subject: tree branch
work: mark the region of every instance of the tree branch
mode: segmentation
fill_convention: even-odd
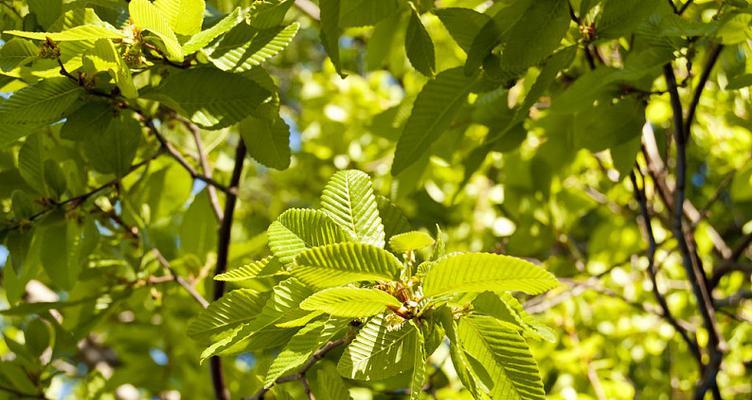
[[[702,358],[698,343],[694,339],[690,338],[687,332],[678,322],[672,314],[665,298],[660,292],[657,281],[657,273],[655,263],[656,242],[648,209],[646,194],[644,188],[644,177],[643,180],[643,187],[639,188],[634,172],[631,172],[630,177],[634,191],[634,195],[639,205],[646,235],[649,243],[647,254],[648,262],[648,272],[651,280],[653,293],[662,311],[664,319],[678,332],[689,348],[699,365],[700,370],[704,369]]]
[[[218,240],[217,261],[214,276],[218,275],[225,272],[227,267],[234,212],[237,199],[238,187],[240,180],[246,153],[246,147],[244,142],[241,138],[236,148],[235,159],[235,164],[232,173],[230,184],[230,190],[226,191],[227,195],[224,212],[218,234]],[[215,396],[217,400],[225,400],[229,399],[229,394],[225,386],[220,357],[215,355],[211,357],[210,366]],[[213,299],[216,300],[222,297],[225,286],[225,281],[215,281]]]
[[[673,230],[674,235],[678,243],[687,277],[690,282],[709,337],[709,350],[711,360],[695,390],[695,399],[699,400],[703,399],[705,394],[711,387],[716,386],[716,378],[722,357],[722,340],[716,324],[715,315],[712,300],[705,283],[707,279],[704,273],[696,263],[700,258],[694,257],[684,234],[684,214],[682,205],[684,204],[687,166],[686,155],[686,138],[684,134],[683,113],[672,65],[669,63],[664,66],[664,75],[670,96],[674,122],[674,137],[677,149],[676,174],[676,187],[674,191]]]
[[[679,15],[682,15],[686,10],[693,2],[693,0],[688,0],[675,12]]]
[[[315,364],[326,356],[326,354],[338,347],[348,344],[353,340],[354,336],[355,335],[350,334],[338,340],[330,341],[312,354],[300,368],[298,372],[277,378],[271,386],[262,386],[254,395],[250,397],[250,400],[262,400],[267,392],[276,384],[280,384],[293,381],[306,379],[305,375]]]
[[[684,125],[684,135],[686,139],[689,139],[691,129],[699,102],[711,72],[718,59],[720,54],[724,47],[722,44],[717,44],[711,51],[709,55],[704,68],[702,72],[697,86],[692,99],[688,108],[688,112],[685,124]],[[687,2],[680,12],[681,13],[691,1],[687,1]]]
[[[207,308],[209,304],[207,300],[197,292],[193,286],[183,278],[177,274],[168,261],[162,254],[158,249],[154,248],[153,252],[159,264],[169,272],[174,280],[188,292],[203,308]]]
[[[204,149],[200,134],[200,129],[193,123],[183,118],[180,119],[186,128],[190,130],[193,136],[197,151],[198,159],[204,175],[208,178],[212,178],[212,169]],[[216,188],[212,185],[207,185],[207,189],[210,201],[216,218],[221,223],[223,215],[222,209],[216,192]]]

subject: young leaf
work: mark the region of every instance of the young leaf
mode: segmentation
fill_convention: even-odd
[[[315,311],[322,311],[333,316],[351,318],[360,318],[372,316],[385,311],[388,306],[397,307],[401,307],[401,302],[387,293],[378,289],[346,287],[335,287],[322,290],[315,293],[310,297],[304,300],[300,305],[301,309]]]
[[[282,214],[268,228],[269,247],[277,259],[285,265],[291,264],[296,256],[308,248],[342,242],[350,240],[350,236],[324,213],[317,210],[305,209],[289,209]]]
[[[457,372],[458,377],[467,390],[477,399],[485,399],[489,397],[485,393],[481,391],[477,383],[478,379],[470,365],[468,357],[463,348],[458,332],[458,325],[453,316],[452,310],[448,307],[442,307],[436,311],[439,321],[444,330],[449,341],[449,347],[451,360]]]
[[[217,241],[216,226],[216,218],[213,212],[209,196],[206,190],[203,190],[196,194],[191,204],[185,212],[179,231],[180,247],[183,254],[193,254],[204,260],[208,252],[213,250],[216,246]]]
[[[230,292],[211,304],[196,317],[188,326],[187,335],[196,338],[207,338],[213,335],[227,331],[256,318],[259,313],[262,309],[268,297],[265,293],[261,293],[250,289],[238,289]]]
[[[480,363],[488,374],[493,383],[490,394],[492,399],[504,399],[541,400],[545,399],[545,394],[537,365],[527,345],[514,326],[486,316],[472,316],[463,318],[459,322],[458,334],[464,350]]]
[[[112,42],[108,39],[100,39],[95,42],[93,47],[84,54],[84,67],[94,73],[101,71],[108,72],[114,79],[122,94],[127,98],[134,98],[138,97],[138,92],[132,80],[132,76],[129,68],[115,48]]]
[[[299,28],[299,23],[293,23],[285,27],[276,27],[264,30],[259,30],[245,23],[240,23],[234,27],[215,45],[206,50],[211,62],[219,69],[238,73],[248,71],[284,50],[292,40]]]
[[[174,108],[198,125],[206,129],[220,129],[236,123],[247,117],[253,109],[257,107],[269,97],[270,93],[255,82],[239,75],[207,67],[201,67],[179,71],[167,77],[159,88],[144,94],[145,97],[163,102]]]
[[[45,135],[42,133],[36,133],[27,137],[20,149],[18,153],[18,167],[19,173],[24,180],[41,195],[49,197],[50,192],[46,184],[44,172],[44,163],[48,156],[48,149],[45,145]]]
[[[289,128],[283,119],[278,115],[270,120],[258,118],[250,116],[241,122],[238,127],[238,131],[246,143],[253,143],[253,146],[249,146],[248,151],[249,155],[260,163],[268,167],[283,170],[289,167],[291,159],[290,142],[290,133]]]
[[[400,233],[411,231],[411,226],[407,218],[401,210],[386,197],[378,194],[376,197],[380,216],[381,216],[384,227],[385,235],[385,239],[388,240],[393,236]]]
[[[410,400],[417,400],[421,399],[423,392],[424,382],[426,378],[426,368],[427,356],[425,348],[425,339],[423,334],[420,329],[416,326],[415,329],[417,341],[416,342],[414,355],[413,368],[411,375],[410,388]],[[410,323],[413,324],[412,320]]]
[[[475,78],[466,76],[460,68],[454,68],[440,73],[423,87],[416,100],[411,114],[398,141],[392,168],[392,175],[395,176],[419,159],[449,126],[468,96],[475,82]]]
[[[370,245],[358,243],[339,243],[312,248],[301,253],[296,257],[292,273],[302,281],[313,287],[331,287],[353,282],[371,280],[392,280],[398,275],[402,265],[395,256],[383,249]]]
[[[425,296],[436,296],[453,293],[493,291],[520,291],[530,294],[539,294],[557,286],[558,282],[553,275],[542,268],[518,258],[503,255],[484,253],[466,253],[446,256],[437,262],[426,275],[423,287]]]
[[[38,56],[39,50],[35,44],[30,41],[20,38],[12,38],[0,48],[0,69],[7,72],[13,69],[19,65],[25,64]]]
[[[357,241],[380,247],[384,247],[384,230],[379,213],[370,178],[367,174],[356,170],[338,171],[329,181],[323,191],[321,198],[321,208],[327,214],[339,225],[352,235]]]
[[[433,77],[435,70],[435,59],[434,46],[430,36],[421,22],[420,17],[415,10],[412,10],[408,23],[405,39],[405,48],[408,59],[414,68],[426,76]]]
[[[403,321],[400,327],[390,327],[383,314],[372,318],[362,327],[353,341],[347,348],[340,359],[338,365],[338,370],[341,375],[349,379],[363,380],[368,381],[385,379],[405,372],[413,367],[417,338],[416,328],[411,324]]]
[[[250,10],[250,24],[254,27],[260,29],[268,29],[280,25],[283,21],[289,9],[293,4],[295,0],[269,0],[261,2],[254,2]]]
[[[163,42],[168,55],[171,60],[178,62],[182,62],[184,57],[181,47],[165,15],[153,4],[148,0],[131,0],[129,3],[129,11],[131,19],[134,25],[142,29],[150,31],[159,37]]]
[[[517,299],[509,293],[502,293],[484,292],[477,296],[473,301],[473,310],[479,313],[491,316],[499,320],[517,325],[522,328],[526,336],[530,336],[547,341],[552,343],[556,341],[556,337],[553,331],[535,318],[526,312]]]
[[[435,242],[431,236],[421,231],[411,231],[395,235],[389,239],[389,244],[393,251],[400,253],[405,253],[409,251],[418,250],[425,248],[434,244]]]
[[[337,370],[336,366],[328,361],[324,360],[318,364],[315,373],[312,377],[311,382],[311,388],[313,393],[317,399],[348,400],[353,400],[345,383]]]
[[[285,347],[274,359],[268,370],[264,383],[265,387],[270,387],[278,377],[285,375],[289,371],[291,372],[305,363],[314,352],[332,338],[347,322],[343,320],[333,319],[327,319],[311,323],[303,328],[292,337]]]
[[[261,277],[267,277],[279,271],[284,266],[274,257],[270,256],[258,261],[254,261],[221,274],[215,276],[213,280],[222,281],[235,282],[253,279]]]
[[[191,35],[195,34],[201,30],[205,7],[205,0],[157,0],[153,3],[161,13],[165,17],[173,31],[177,34],[182,35]]]
[[[125,37],[123,33],[108,27],[99,25],[82,25],[70,28],[61,32],[29,32],[14,30],[3,31],[3,33],[15,36],[36,40],[43,40],[50,39],[56,42],[69,41],[82,41],[102,39],[121,39]]]
[[[182,46],[182,50],[184,54],[191,54],[205,47],[215,39],[221,35],[229,31],[241,21],[239,8],[235,8],[234,10],[218,22],[209,28],[193,35]]]

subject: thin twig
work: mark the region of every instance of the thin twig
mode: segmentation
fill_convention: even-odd
[[[702,72],[697,86],[692,99],[688,108],[688,112],[686,120],[684,124],[684,135],[687,140],[690,136],[691,126],[693,123],[699,102],[711,72],[714,66],[717,62],[720,54],[724,47],[722,44],[717,44],[711,51],[709,55],[704,68]],[[685,5],[685,8],[690,2],[689,0]]]
[[[232,173],[230,184],[230,188],[227,192],[224,212],[219,230],[217,261],[214,273],[214,277],[225,272],[227,268],[229,249],[231,238],[233,219],[239,185],[246,153],[246,147],[244,142],[241,138],[236,148],[235,159],[235,164]],[[210,368],[215,396],[217,400],[227,400],[229,397],[224,380],[221,361],[220,357],[215,355],[210,358]],[[225,288],[224,281],[215,281],[213,298],[216,300],[222,297]]]
[[[162,254],[158,249],[154,248],[153,252],[159,264],[169,272],[174,280],[181,286],[200,304],[202,308],[208,308],[209,303],[204,297],[199,294],[193,286],[178,274],[174,270],[169,262]]]
[[[678,15],[682,15],[686,10],[693,2],[693,0],[688,0],[678,9],[677,13]]]
[[[630,177],[633,187],[635,197],[639,204],[645,230],[649,245],[647,253],[648,263],[648,272],[651,280],[653,293],[656,300],[661,308],[663,314],[663,318],[678,332],[689,348],[699,365],[701,371],[703,367],[702,357],[699,346],[695,340],[689,337],[688,333],[678,322],[672,314],[665,298],[660,292],[657,281],[657,273],[655,263],[656,241],[647,204],[647,200],[644,185],[644,176],[643,179],[643,187],[639,188],[634,172],[631,172]]]
[[[193,123],[185,119],[181,118],[181,120],[186,127],[192,132],[197,151],[198,159],[204,174],[207,178],[212,178],[212,168],[208,161],[207,155],[204,149],[200,134],[200,129]],[[207,185],[207,189],[211,205],[215,215],[218,221],[222,222],[223,213],[216,191],[215,187],[211,185]]]

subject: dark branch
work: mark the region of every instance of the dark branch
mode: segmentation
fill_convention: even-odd
[[[192,296],[203,308],[207,308],[209,304],[207,300],[197,292],[193,286],[183,278],[177,274],[168,261],[156,247],[153,251],[157,260],[163,268],[164,268],[171,274],[172,278]]]
[[[723,45],[718,43],[711,51],[709,55],[704,68],[701,74],[700,79],[696,88],[692,99],[688,108],[688,112],[686,121],[684,125],[684,135],[687,140],[690,136],[691,126],[693,123],[699,102],[711,72],[718,59],[720,54],[723,49]],[[685,6],[691,2],[689,0],[685,5]]]
[[[230,184],[230,190],[226,191],[227,195],[224,212],[218,234],[218,242],[217,261],[214,276],[218,275],[225,272],[227,268],[229,249],[231,238],[233,219],[235,207],[237,200],[238,187],[240,180],[246,153],[246,147],[244,142],[241,138],[236,148],[235,159],[235,164],[232,173]],[[225,386],[220,356],[212,356],[210,362],[210,367],[215,396],[217,400],[225,400],[229,399],[229,394]],[[215,281],[213,297],[215,301],[223,296],[225,286],[223,281]]]
[[[679,15],[682,15],[686,10],[693,2],[693,0],[688,0],[675,12]]]
[[[648,263],[648,271],[651,281],[653,294],[661,309],[665,320],[677,331],[685,342],[697,361],[701,371],[703,367],[702,357],[699,346],[695,340],[691,338],[687,332],[678,322],[672,314],[665,298],[660,292],[657,281],[657,273],[655,263],[655,254],[657,245],[652,226],[651,219],[648,208],[646,195],[644,188],[644,177],[643,180],[643,187],[639,188],[634,171],[630,175],[634,191],[634,195],[639,205],[647,238],[649,244],[647,253]]]

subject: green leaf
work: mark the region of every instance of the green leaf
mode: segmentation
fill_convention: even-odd
[[[279,27],[263,30],[259,30],[246,23],[239,23],[234,27],[218,42],[207,50],[210,61],[219,69],[238,73],[248,71],[254,67],[259,65],[284,50],[292,40],[299,28],[299,23],[293,23],[285,27]]]
[[[392,168],[392,175],[395,176],[419,159],[441,135],[449,126],[466,100],[476,80],[472,77],[468,77],[463,73],[462,68],[453,68],[440,73],[423,87],[416,100],[411,114],[398,141]]]
[[[48,158],[44,163],[44,181],[47,185],[50,195],[57,200],[67,190],[67,184],[64,172],[63,171],[57,161]]]
[[[64,124],[62,125],[60,134],[63,139],[78,141],[91,139],[105,131],[115,116],[116,111],[109,103],[98,101],[93,101],[86,103],[68,116]]]
[[[456,7],[444,8],[435,10],[434,13],[440,20],[454,40],[466,53],[469,52],[475,38],[484,26],[491,20],[489,16],[468,8]]]
[[[179,229],[180,246],[183,254],[193,254],[198,256],[203,261],[206,257],[207,253],[215,248],[217,240],[217,233],[216,229],[217,223],[207,191],[203,190],[195,195],[193,201],[186,211],[183,215],[183,220]]]
[[[141,126],[131,112],[122,112],[112,119],[104,132],[89,138],[84,142],[84,150],[87,157],[95,169],[103,173],[111,173],[120,178],[130,171],[131,166],[141,140]]]
[[[237,289],[226,294],[218,300],[212,303],[188,324],[187,335],[196,338],[207,338],[216,334],[228,331],[242,324],[250,321],[257,317],[261,311],[268,297],[265,293],[261,293],[250,289]]]
[[[388,61],[393,51],[398,48],[397,38],[402,20],[401,14],[397,13],[377,23],[368,41],[367,46],[365,59],[368,71],[381,69]]]
[[[180,35],[193,35],[200,31],[202,26],[205,7],[205,0],[157,0],[153,3],[156,7],[166,19],[174,32]]]
[[[238,130],[245,143],[254,144],[248,147],[248,152],[251,157],[260,163],[268,167],[283,170],[288,168],[291,160],[290,141],[290,134],[289,127],[282,118],[278,116],[270,120],[258,118],[251,116],[242,121],[239,125]]]
[[[233,11],[211,27],[196,34],[190,37],[190,39],[183,44],[182,48],[183,54],[191,54],[205,47],[215,39],[221,35],[229,31],[238,24],[242,20],[240,10],[240,8],[235,8]]]
[[[339,26],[340,10],[340,0],[319,0],[320,16],[320,40],[326,52],[340,77],[344,78],[347,75],[343,73],[340,56],[339,43],[339,38],[341,34],[341,30]]]
[[[41,231],[41,240],[45,247],[41,255],[42,265],[54,284],[62,289],[69,290],[76,284],[79,274],[88,261],[88,257],[96,246],[99,235],[97,228],[92,220],[87,219],[82,226],[76,221],[59,221],[45,227]]]
[[[542,293],[558,285],[556,278],[544,269],[518,258],[503,255],[486,253],[466,253],[447,256],[437,261],[425,277],[423,289],[425,296],[430,297],[453,293],[493,291],[520,291],[530,294],[537,294]]]
[[[519,326],[527,336],[531,336],[535,338],[545,340],[552,343],[556,342],[556,337],[552,330],[526,312],[523,307],[516,298],[509,293],[503,293],[483,292],[472,301],[473,311],[493,317],[499,320]]]
[[[426,371],[427,354],[425,348],[425,339],[421,330],[416,327],[415,331],[417,340],[416,341],[413,364],[414,366],[411,374],[410,387],[410,400],[417,400],[421,399],[423,394],[424,382],[427,376]],[[410,323],[413,324],[412,320]]]
[[[464,350],[481,364],[493,382],[490,395],[494,399],[508,399],[541,400],[545,399],[545,394],[537,365],[527,345],[514,326],[486,316],[473,316],[462,318],[459,323],[458,334]]]
[[[168,21],[167,16],[163,14],[155,5],[148,0],[131,0],[129,3],[129,11],[131,19],[134,25],[142,29],[150,31],[159,37],[164,44],[168,57],[172,60],[178,62],[182,62],[184,57],[182,49]]]
[[[7,41],[0,49],[0,68],[3,71],[9,71],[20,65],[25,64],[37,57],[39,53],[39,50],[33,42],[19,38],[14,38]]]
[[[254,261],[224,273],[215,276],[213,280],[222,281],[235,282],[270,276],[282,269],[283,265],[274,257],[270,256],[257,261]]]
[[[108,39],[100,39],[95,42],[93,47],[84,54],[84,67],[94,73],[101,71],[108,72],[114,79],[124,97],[129,98],[134,98],[138,97],[138,92],[133,82],[130,69],[115,48],[112,42]]]
[[[420,231],[411,231],[395,235],[389,239],[389,246],[397,253],[404,253],[425,248],[434,244],[435,240],[427,233]]]
[[[36,211],[35,205],[31,196],[25,192],[21,190],[14,190],[11,195],[11,208],[13,211],[14,215],[17,220],[21,220],[30,218]]]
[[[413,325],[403,320],[399,326],[391,326],[382,314],[372,318],[362,327],[353,341],[347,348],[341,357],[338,364],[338,370],[344,378],[369,381],[385,379],[405,372],[413,368],[417,337],[416,330]]]
[[[264,385],[269,388],[277,378],[284,375],[288,372],[292,372],[306,362],[316,350],[332,338],[347,322],[343,320],[330,319],[313,322],[304,327],[293,336],[282,351],[275,357],[265,376]]]
[[[411,230],[410,224],[403,212],[386,197],[379,195],[376,196],[380,216],[381,216],[384,227],[385,235],[385,239],[388,240],[393,236],[400,233],[406,232]]]
[[[477,399],[483,399],[488,398],[480,389],[477,383],[478,379],[471,367],[468,357],[463,348],[458,332],[458,326],[455,320],[451,309],[445,306],[438,309],[436,313],[449,341],[449,347],[451,360],[457,372],[458,377],[466,389]]]
[[[274,223],[269,226],[268,231],[269,246],[275,256],[285,265],[290,265],[298,254],[309,248],[348,241],[351,237],[324,213],[317,210],[305,209],[290,209],[281,214]]]
[[[595,22],[595,28],[598,34],[599,39],[615,38],[631,34],[641,25],[648,21],[650,16],[660,4],[658,0],[604,0],[602,3],[602,10]]]
[[[44,163],[48,156],[48,149],[45,145],[45,140],[46,136],[41,132],[28,136],[18,153],[18,167],[21,177],[33,188],[40,194],[46,197],[51,195],[46,183],[44,172]]]
[[[167,77],[161,86],[155,90],[146,93],[142,96],[163,102],[203,128],[215,130],[232,125],[244,119],[257,107],[269,97],[270,93],[255,82],[239,75],[207,67],[202,67],[183,70],[174,73]]]
[[[355,27],[373,25],[396,12],[397,12],[400,6],[398,0],[347,0],[340,3],[339,16],[339,20],[338,25],[343,28],[348,27]]]
[[[505,41],[508,33],[516,23],[525,23],[522,21],[523,16],[533,2],[533,0],[519,0],[512,2],[505,2],[501,7],[496,9],[496,12],[492,18],[486,22],[474,38],[470,47],[467,52],[468,56],[464,69],[466,75],[471,75],[481,66],[483,62],[490,54],[493,48]]]
[[[323,191],[321,198],[321,208],[336,223],[346,230],[354,238],[360,242],[374,245],[383,248],[385,241],[384,229],[378,211],[378,207],[369,176],[362,171],[354,170],[344,170],[336,173],[329,181]]]
[[[371,245],[358,243],[337,243],[309,249],[299,254],[295,259],[295,265],[292,271],[293,275],[312,287],[330,287],[358,281],[377,280],[392,280],[397,277],[402,267],[400,261],[393,255],[385,250]]]
[[[643,103],[634,97],[626,97],[615,104],[603,103],[579,113],[575,116],[574,125],[574,136],[573,141],[576,148],[585,148],[597,152],[629,141],[640,136],[645,122],[645,113]]]
[[[517,75],[523,72],[529,67],[538,64],[555,50],[568,29],[570,21],[567,3],[560,0],[535,0],[526,11],[522,19],[511,28],[508,34],[501,58],[501,69],[513,75]]]
[[[227,335],[204,350],[201,355],[202,361],[216,354],[226,354],[240,351],[253,342],[262,342],[271,338],[273,340],[286,337],[280,334],[285,330],[274,326],[280,323],[297,319],[307,315],[307,311],[301,310],[298,306],[302,300],[311,295],[312,291],[306,287],[293,277],[277,284],[272,290],[272,294],[266,302],[260,312],[253,312],[255,318],[239,326]]]
[[[38,357],[50,346],[50,332],[45,322],[38,318],[31,320],[24,331],[24,335],[25,345],[33,355]]]
[[[351,318],[358,318],[369,317],[384,312],[388,306],[399,307],[403,304],[391,295],[381,290],[368,288],[340,287],[335,287],[322,290],[315,293],[310,297],[304,300],[300,305],[301,309],[313,311],[322,311],[333,316]]]
[[[254,27],[260,29],[268,29],[279,25],[282,23],[287,12],[294,2],[294,0],[264,0],[266,1],[254,2],[252,5],[250,11],[250,24]]]
[[[29,32],[14,30],[3,31],[3,33],[15,36],[36,40],[43,40],[50,39],[56,42],[69,41],[81,41],[103,39],[121,39],[125,37],[123,33],[102,25],[82,25],[73,27],[60,32]],[[149,0],[140,0],[144,2]]]
[[[429,77],[433,77],[436,69],[434,47],[432,40],[422,23],[420,17],[415,10],[412,10],[408,23],[405,39],[405,48],[408,59],[413,67],[424,75]]]
[[[328,361],[324,360],[321,362],[317,363],[317,367],[311,379],[311,390],[317,399],[346,400],[353,400],[344,381],[338,372],[336,366]]]
[[[84,90],[75,83],[65,77],[42,80],[32,85],[15,92],[9,99],[0,104],[0,146],[5,146],[22,137],[27,135],[36,128],[58,121],[66,115],[66,111],[79,97]]]
[[[33,13],[39,23],[46,28],[53,24],[60,15],[63,7],[63,0],[27,0],[28,7],[30,12]]]

